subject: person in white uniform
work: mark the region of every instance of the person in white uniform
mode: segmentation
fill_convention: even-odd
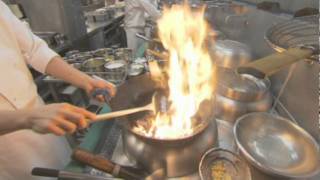
[[[155,5],[149,0],[125,0],[125,15],[124,24],[126,33],[127,41],[127,46],[133,50],[133,54],[136,54],[138,48],[142,45],[144,41],[136,37],[136,33],[144,34],[145,22],[146,21],[145,17],[145,13],[147,13],[153,20],[157,20],[161,15],[160,11],[158,11]]]
[[[96,116],[84,109],[67,104],[57,104],[45,105],[37,93],[37,89],[27,65],[30,65],[39,72],[48,74],[64,80],[83,89],[88,93],[97,88],[106,88],[113,96],[115,92],[114,86],[103,81],[93,79],[89,76],[73,68],[63,61],[63,59],[50,49],[45,42],[35,35],[18,19],[14,16],[4,2],[0,1],[0,180],[36,180],[41,178],[31,176],[30,172],[34,166],[53,168],[62,168],[70,158],[71,149],[63,135],[67,133],[73,133],[76,129],[87,127],[87,119],[95,120]]]

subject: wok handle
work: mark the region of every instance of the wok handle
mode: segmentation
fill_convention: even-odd
[[[169,55],[168,57],[168,54],[160,53],[159,52],[148,49],[147,48],[147,53],[148,53],[157,57],[161,59],[166,59],[164,60],[168,59]]]
[[[291,64],[303,59],[308,58],[315,52],[312,49],[300,47],[295,47],[297,48],[291,48],[288,50],[280,53],[276,53],[266,57],[257,60],[244,65],[237,68],[237,72],[240,74],[250,74],[255,76],[256,77],[260,78],[264,78],[271,75],[275,73],[284,67]]]
[[[153,110],[152,109],[149,104],[146,106],[134,108],[123,110],[113,112],[97,115],[97,118],[93,121],[91,122],[94,122],[106,120],[110,120],[110,119],[118,117],[127,115],[143,111]]]
[[[87,151],[80,149],[76,149],[73,151],[72,158],[72,159],[76,160],[80,162],[90,166],[107,173],[111,174],[115,177],[118,177],[130,180],[134,180],[142,178],[140,177],[136,177],[138,176],[134,174],[130,172],[129,172],[119,165],[118,165],[103,157],[98,155],[95,155]]]

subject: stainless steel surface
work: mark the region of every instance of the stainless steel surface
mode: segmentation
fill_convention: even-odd
[[[200,159],[202,154],[207,150],[214,146],[217,142],[217,128],[216,121],[212,120],[205,129],[201,132],[190,137],[182,139],[174,140],[176,139],[171,140],[151,139],[146,137],[142,137],[129,131],[123,131],[123,140],[124,152],[129,158],[134,159],[139,163],[145,168],[152,172],[152,171],[160,168],[164,168],[168,177],[176,177],[188,175],[193,173],[197,170]]]
[[[65,171],[60,171],[59,174],[59,180],[117,180],[117,178],[105,177],[89,175],[80,173],[77,173]]]
[[[92,58],[83,62],[82,67],[85,72],[94,72],[92,73],[99,72],[104,72],[104,66],[106,63],[105,59],[103,58]]]
[[[210,53],[212,59],[216,64],[217,66],[226,68],[230,68],[234,69],[241,65],[245,64],[251,61],[252,57],[250,48],[246,45],[242,43],[236,41],[230,40],[218,40],[218,42],[217,40],[212,48],[211,46]]]
[[[307,178],[316,175],[320,169],[320,154],[319,147],[315,140],[305,131],[301,128],[288,120],[278,116],[267,113],[252,113],[245,115],[238,119],[234,127],[234,132],[236,141],[239,148],[249,162],[250,162],[260,170],[270,174],[280,176],[292,178]]]
[[[289,81],[287,87],[284,91],[284,93],[280,99],[280,101],[283,106],[277,106],[277,110],[281,115],[291,119],[294,118],[300,126],[307,130],[311,135],[317,139],[318,143],[320,143],[320,137],[318,121],[319,117],[319,95],[318,88],[319,81],[318,74],[320,70],[320,67],[318,63],[310,64],[304,61],[298,62],[292,77]],[[265,32],[271,27],[281,22],[290,20],[293,16],[286,14],[274,14],[256,9],[255,6],[245,6],[250,10],[246,13],[248,24],[246,29],[241,36],[235,39],[236,40],[246,44],[252,49],[254,59],[255,58],[263,57],[275,52],[274,51],[265,40]],[[272,84],[271,90],[273,95],[277,95],[287,75],[289,67],[280,71],[276,74],[270,77]],[[320,175],[314,178],[316,179],[320,179]],[[298,3],[305,3],[301,1]],[[319,1],[317,7],[319,6]]]
[[[113,49],[111,48],[100,48],[102,49],[98,49],[94,51],[93,52],[92,54],[97,57],[103,57],[107,58],[112,55],[113,55]]]
[[[243,102],[228,98],[218,94],[216,94],[215,103],[214,109],[215,117],[219,119],[224,120],[232,124],[236,121],[236,119],[245,114],[252,112],[266,112],[270,110],[272,105],[272,97],[269,91],[268,93],[266,93],[265,97],[259,100],[250,102]]]
[[[201,179],[202,180],[224,179],[241,180],[251,180],[251,175],[249,167],[246,162],[246,161],[242,159],[239,155],[231,151],[223,149],[218,148],[214,148],[209,150],[202,156],[199,167],[199,172]]]
[[[219,148],[228,150],[236,153],[237,151],[238,153],[238,148],[236,144],[233,132],[233,124],[223,120],[217,119],[216,118],[218,130],[218,146]]]
[[[222,68],[218,68],[217,71],[217,93],[224,96],[234,100],[238,100],[244,102],[251,102],[259,100],[263,98],[265,98],[266,95],[269,91],[271,84],[269,80],[270,79],[260,79],[253,77],[255,76],[241,74],[241,75],[237,74],[234,70],[230,69]]]
[[[72,41],[81,37],[85,35],[86,33],[85,19],[81,7],[81,2],[77,0],[67,0],[69,1],[61,0],[16,0],[21,4],[26,15],[30,21],[31,26],[34,31],[49,31],[58,32],[64,34]]]

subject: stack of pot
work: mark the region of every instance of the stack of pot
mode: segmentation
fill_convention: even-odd
[[[270,83],[269,79],[259,79],[249,75],[240,75],[235,72],[235,69],[239,66],[247,63],[252,60],[252,55],[249,47],[242,43],[230,40],[218,40],[214,46],[210,50],[210,54],[213,61],[217,67],[217,87],[215,97],[215,118],[234,123],[237,118],[247,113],[268,111],[271,107],[272,103],[272,97],[269,90],[270,88]]]

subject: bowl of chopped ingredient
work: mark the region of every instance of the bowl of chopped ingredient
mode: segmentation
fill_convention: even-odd
[[[199,174],[202,180],[251,180],[251,175],[250,170],[246,162],[234,152],[224,149],[218,148],[214,148],[209,150],[202,156],[199,167]]]

